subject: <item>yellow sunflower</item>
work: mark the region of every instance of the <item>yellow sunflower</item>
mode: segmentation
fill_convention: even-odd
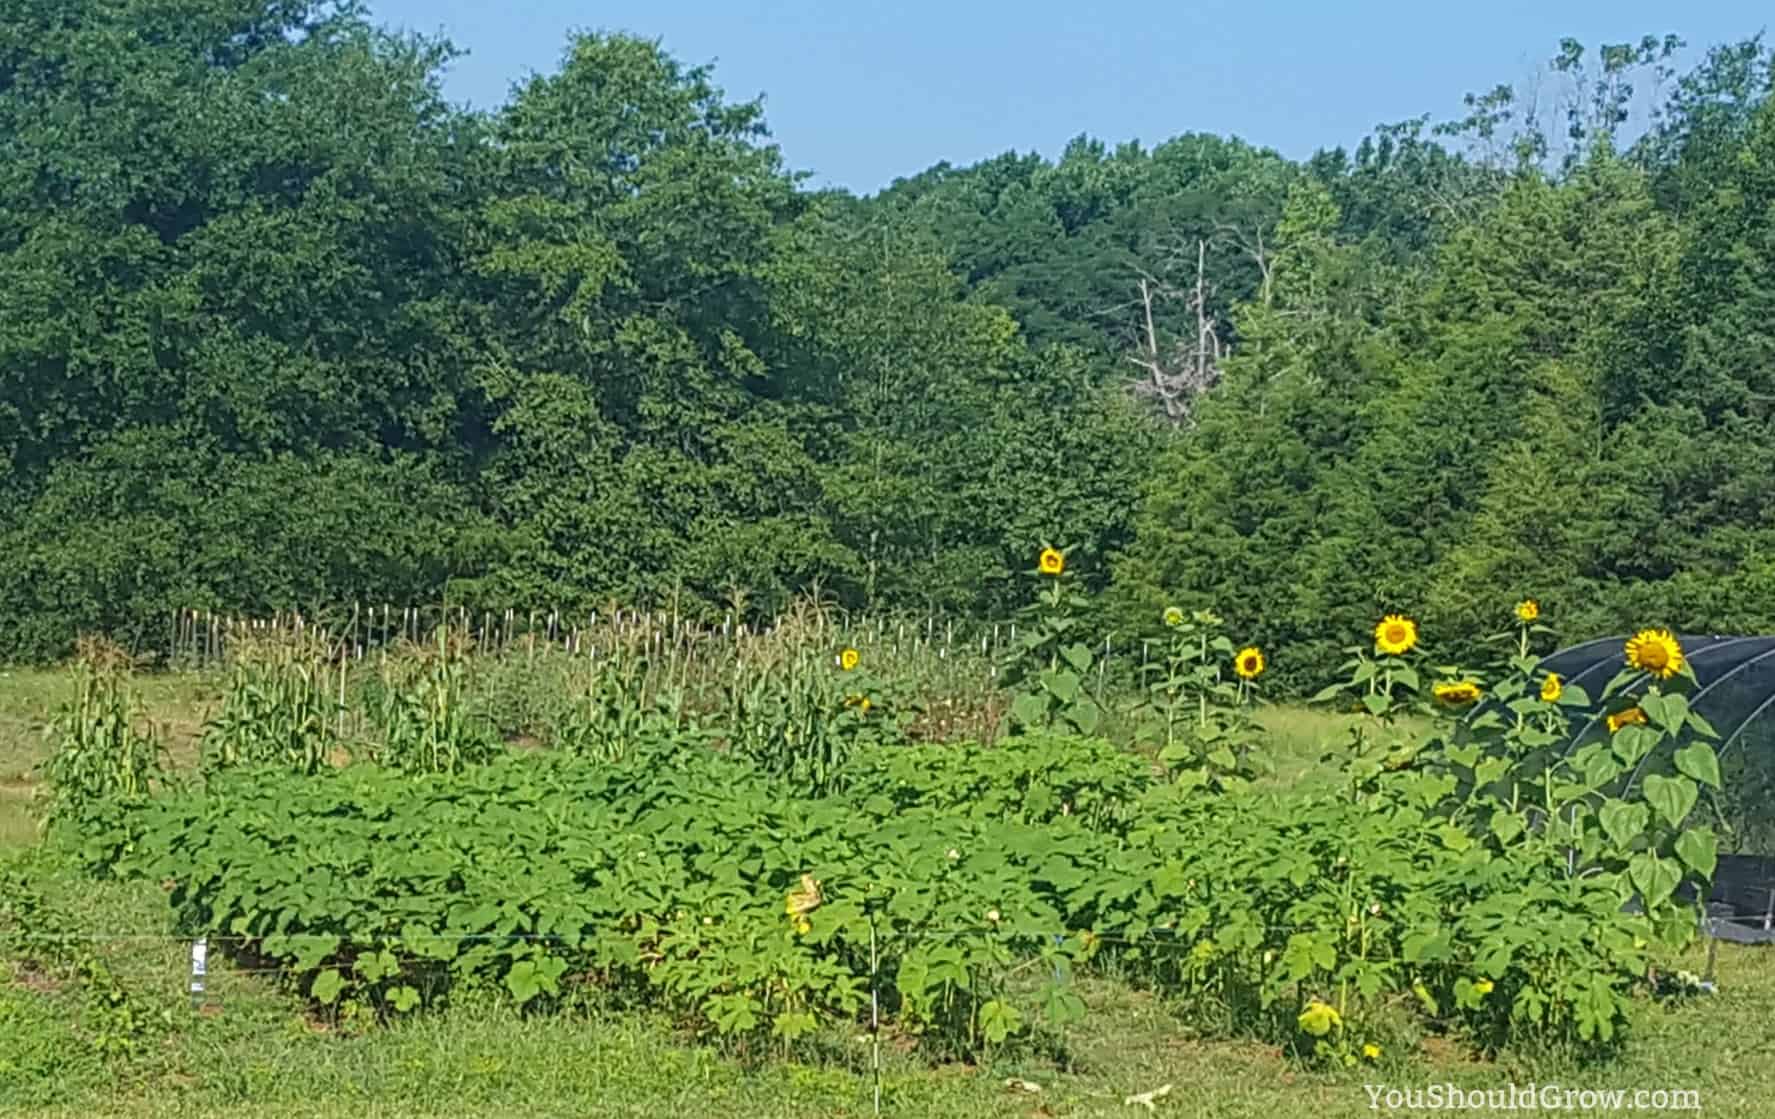
[[[1635,706],[1607,716],[1606,723],[1608,731],[1612,734],[1618,732],[1622,727],[1630,725],[1644,725],[1647,721],[1646,715],[1639,707]]]
[[[1406,653],[1417,645],[1418,637],[1416,623],[1411,619],[1402,615],[1391,614],[1384,617],[1373,631],[1377,648],[1383,654],[1397,656]]]
[[[1249,646],[1239,651],[1234,658],[1234,669],[1237,675],[1246,680],[1254,680],[1265,670],[1266,662],[1261,650],[1254,646]]]
[[[1678,641],[1670,631],[1647,629],[1641,631],[1627,642],[1625,648],[1626,661],[1631,666],[1660,679],[1667,679],[1680,673],[1684,665],[1684,654]]]
[[[821,905],[823,900],[819,882],[811,874],[804,874],[801,878],[799,888],[787,894],[785,898],[785,912],[793,923],[804,923],[808,914]]]
[[[1563,695],[1563,682],[1557,674],[1549,673],[1543,681],[1540,690],[1540,697],[1543,702],[1550,703],[1557,703]]]
[[[1434,684],[1432,689],[1435,700],[1450,706],[1465,706],[1476,702],[1481,696],[1481,690],[1475,682],[1467,680],[1459,681],[1442,681]]]
[[[1341,1016],[1336,1009],[1317,999],[1313,999],[1299,1015],[1297,1020],[1299,1026],[1304,1032],[1317,1037],[1324,1037],[1334,1028],[1342,1025]]]
[[[1526,599],[1518,604],[1515,608],[1515,615],[1523,624],[1532,623],[1540,617],[1540,608],[1537,601],[1533,599]]]
[[[860,662],[860,653],[855,649],[847,646],[839,655],[839,665],[842,670],[848,672],[857,668]]]
[[[1184,613],[1179,607],[1171,606],[1165,609],[1163,613],[1163,620],[1166,627],[1175,628],[1181,626],[1185,619]]]
[[[1065,560],[1063,554],[1059,551],[1050,547],[1043,550],[1040,554],[1038,562],[1039,571],[1043,574],[1053,576],[1058,576],[1064,572]]]

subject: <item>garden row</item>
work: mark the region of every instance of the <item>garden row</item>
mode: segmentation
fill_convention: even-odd
[[[1487,1047],[1537,1037],[1610,1045],[1655,944],[1673,925],[1622,910],[1624,875],[1570,873],[1564,849],[1544,838],[1488,825],[1470,837],[1441,810],[1456,780],[1376,755],[1352,759],[1347,788],[1335,794],[1209,793],[1154,779],[1148,766],[1103,743],[1057,736],[1015,740],[991,750],[928,746],[874,752],[859,760],[843,797],[796,797],[746,762],[707,751],[657,748],[609,764],[556,755],[515,756],[453,774],[408,775],[360,765],[309,777],[267,770],[230,770],[199,788],[131,807],[92,805],[78,822],[92,869],[166,882],[180,929],[281,967],[316,1003],[360,1013],[405,1013],[483,985],[542,1006],[582,985],[663,1004],[691,1024],[727,1035],[771,1035],[786,1044],[827,1024],[859,1022],[873,991],[892,1026],[951,1054],[1060,1028],[1085,1009],[1068,981],[1076,966],[1113,962],[1118,973],[1176,995],[1205,1028],[1267,1037],[1325,1059],[1382,1053],[1401,1030],[1457,1030]],[[1399,998],[1415,1008],[1402,1027]]]
[[[1265,1037],[1322,1060],[1373,1060],[1399,1031],[1455,1030],[1484,1048],[1540,1041],[1604,1049],[1618,1042],[1654,955],[1695,935],[1682,883],[1706,884],[1717,862],[1717,837],[1694,820],[1721,784],[1712,729],[1687,706],[1691,674],[1679,642],[1664,630],[1638,634],[1602,695],[1607,731],[1573,745],[1571,715],[1597,706],[1583,691],[1545,672],[1530,647],[1547,634],[1526,602],[1509,653],[1483,673],[1434,664],[1410,618],[1388,615],[1321,700],[1367,712],[1340,753],[1334,792],[1263,791],[1266,748],[1251,712],[1265,652],[1233,642],[1212,613],[1165,610],[1163,650],[1123,719],[1138,749],[1110,746],[1091,652],[1059,552],[1045,551],[1035,574],[1041,585],[1000,673],[1007,736],[994,744],[908,744],[903,732],[917,687],[817,638],[777,645],[770,661],[736,665],[713,708],[684,700],[684,682],[634,649],[592,665],[544,753],[516,756],[488,738],[465,698],[470,661],[445,633],[363,685],[378,736],[350,765],[337,755],[340,690],[311,650],[279,642],[238,659],[194,781],[158,770],[128,716],[124,675],[90,655],[48,768],[57,833],[78,843],[89,870],[167,882],[181,930],[282,969],[316,1004],[359,1016],[410,1012],[482,986],[540,1005],[589,988],[663,1004],[688,1024],[722,1034],[797,1039],[877,1006],[892,1027],[954,1054],[1061,1029],[1084,1009],[1069,979],[1078,966],[1104,966],[1173,995],[1207,1029]],[[1430,737],[1399,732],[1406,714],[1436,727]]]

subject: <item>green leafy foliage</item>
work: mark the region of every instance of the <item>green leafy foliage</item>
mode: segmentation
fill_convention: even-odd
[[[153,724],[146,719],[129,684],[129,659],[122,650],[103,641],[84,641],[74,667],[74,696],[56,712],[50,726],[51,752],[42,769],[50,790],[49,820],[72,819],[115,802],[136,802],[144,800],[168,778],[164,746]]]
[[[440,625],[428,646],[411,648],[385,662],[379,705],[372,715],[380,735],[371,752],[380,764],[409,772],[451,772],[492,759],[503,748],[491,726],[477,715],[467,697],[467,678],[470,668],[464,637]]]
[[[1489,1044],[1534,1036],[1606,1049],[1617,1043],[1661,913],[1624,911],[1621,880],[1660,900],[1674,873],[1660,856],[1630,863],[1623,878],[1571,874],[1561,842],[1474,841],[1443,802],[1452,783],[1414,769],[1370,771],[1359,757],[1342,792],[1285,795],[1233,789],[1189,796],[1104,742],[1055,735],[978,747],[872,748],[855,760],[843,795],[808,795],[730,754],[664,745],[603,762],[562,753],[516,756],[451,773],[350,767],[305,777],[282,770],[222,770],[200,789],[86,819],[89,862],[168,882],[179,926],[248,957],[278,963],[317,1006],[342,1014],[404,1014],[491,986],[520,1004],[550,1005],[584,983],[658,1002],[698,1029],[792,1043],[824,1023],[854,1021],[873,988],[900,1026],[942,1052],[963,1053],[1062,1028],[1085,1010],[1068,977],[1094,960],[1177,995],[1207,1027],[1272,1038],[1319,1059],[1346,1055],[1388,999],[1412,991],[1431,1019],[1469,1030]],[[1297,1018],[1317,1004],[1335,1009],[1340,1028],[1302,1042]],[[1032,961],[1047,978],[1033,988],[1010,978]]]
[[[331,650],[320,647],[313,636],[274,634],[259,639],[246,635],[232,644],[230,675],[222,709],[206,723],[203,734],[203,767],[208,771],[234,766],[284,765],[299,773],[314,773],[327,764],[336,740],[344,666],[332,664]]]

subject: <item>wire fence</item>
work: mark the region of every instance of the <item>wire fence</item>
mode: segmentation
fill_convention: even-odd
[[[346,609],[312,614],[279,611],[268,616],[228,614],[199,609],[180,609],[170,623],[167,651],[173,664],[202,668],[227,662],[230,645],[244,637],[282,633],[318,636],[354,660],[405,643],[422,643],[439,629],[467,638],[476,651],[489,654],[557,652],[594,655],[616,643],[654,645],[724,642],[738,644],[783,633],[789,624],[807,625],[806,616],[779,615],[762,624],[737,621],[730,611],[718,625],[666,611],[623,610],[575,615],[559,610],[494,612],[442,605],[400,607],[358,603]],[[925,653],[941,658],[968,652],[990,657],[1003,652],[1016,638],[1016,623],[989,624],[930,615],[919,617],[838,614],[812,613],[818,632],[832,639]]]
[[[261,616],[222,613],[196,608],[178,610],[171,622],[165,651],[169,665],[201,669],[227,664],[231,648],[245,638],[285,635],[314,637],[331,646],[339,657],[357,660],[407,644],[422,643],[439,630],[465,638],[477,652],[490,655],[562,653],[595,657],[618,646],[655,648],[724,645],[738,647],[793,631],[860,648],[883,648],[892,653],[945,659],[975,655],[989,661],[995,676],[998,662],[1018,643],[1017,622],[987,622],[934,615],[913,616],[810,612],[815,621],[810,627],[807,615],[778,615],[763,623],[747,623],[728,612],[719,624],[692,619],[675,612],[613,609],[606,613],[572,614],[563,610],[479,611],[444,605],[402,607],[357,603],[348,608],[312,614],[293,611]],[[1143,667],[1152,663],[1153,643],[1150,639],[1105,639],[1095,650],[1099,676],[1114,658],[1131,659]]]

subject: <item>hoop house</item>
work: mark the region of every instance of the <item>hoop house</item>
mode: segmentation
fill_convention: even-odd
[[[1677,635],[1696,679],[1689,706],[1715,728],[1723,786],[1717,801],[1727,834],[1722,837],[1722,853],[1708,907],[1710,932],[1723,939],[1775,944],[1775,636],[1682,635]],[[1576,716],[1565,753],[1607,735],[1602,689],[1622,669],[1626,634],[1591,641],[1559,651],[1544,660],[1543,667],[1570,684],[1579,684],[1592,699],[1591,709]],[[1643,673],[1626,687],[1630,695],[1642,692],[1648,680]],[[1637,784],[1649,759],[1642,759],[1629,780]]]

